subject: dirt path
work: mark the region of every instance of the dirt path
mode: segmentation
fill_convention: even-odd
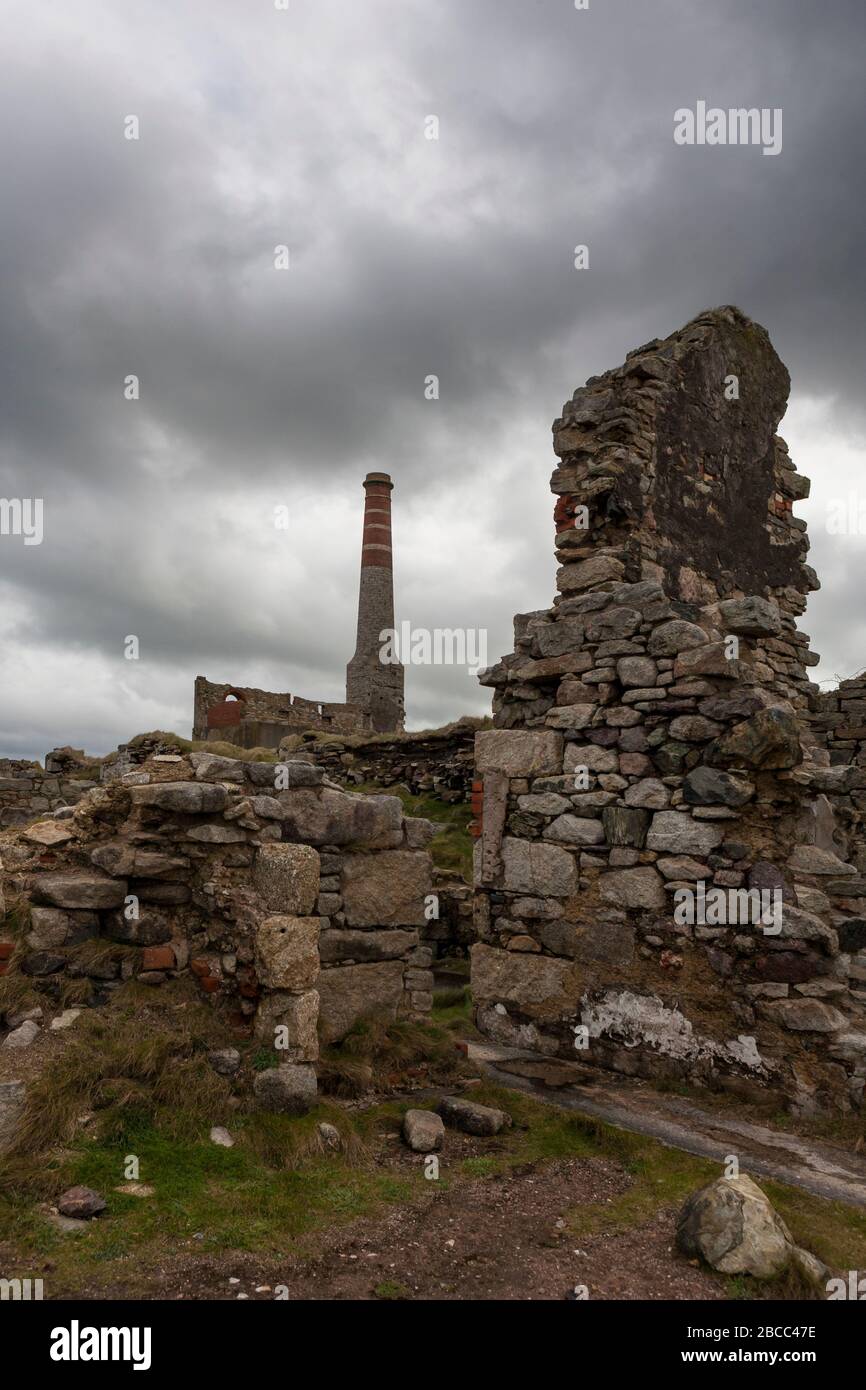
[[[537,1099],[598,1118],[620,1128],[653,1137],[668,1145],[696,1155],[724,1161],[727,1155],[735,1154],[751,1173],[777,1180],[819,1196],[854,1206],[866,1206],[866,1160],[832,1145],[782,1132],[727,1114],[712,1114],[682,1099],[652,1091],[649,1087],[598,1083],[580,1084],[581,1068],[573,1064],[484,1043],[468,1043],[468,1056],[483,1072],[498,1084],[527,1092]]]
[[[281,1285],[290,1299],[527,1300],[566,1300],[581,1284],[590,1299],[722,1299],[728,1295],[725,1282],[693,1266],[673,1249],[675,1210],[662,1207],[649,1222],[620,1233],[580,1234],[576,1207],[613,1200],[629,1187],[630,1178],[616,1162],[596,1158],[560,1160],[436,1192],[416,1205],[390,1208],[383,1215],[322,1232],[315,1256],[278,1258],[239,1253],[218,1257],[181,1253],[162,1260],[157,1268],[137,1268],[128,1283],[117,1279],[81,1291],[84,1297],[115,1299],[148,1296],[161,1299],[275,1299]],[[566,1230],[566,1213],[575,1225]]]

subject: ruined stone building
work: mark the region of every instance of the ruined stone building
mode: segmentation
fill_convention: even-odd
[[[796,622],[818,580],[807,562],[806,526],[791,510],[809,491],[776,431],[787,401],[790,380],[765,331],[733,307],[702,314],[674,335],[634,350],[624,364],[578,389],[553,427],[557,594],[550,608],[515,618],[515,651],[481,677],[494,694],[494,728],[476,736],[477,866],[472,986],[480,1029],[493,1039],[636,1076],[703,1083],[747,1094],[769,1093],[798,1109],[860,1106],[866,1077],[866,844],[866,687],[851,683],[823,697],[807,673],[818,660]],[[770,917],[756,915],[762,889],[774,906]]]
[[[380,662],[381,632],[394,628],[393,572],[390,494],[394,486],[386,473],[370,473],[364,481],[365,497],[356,650],[347,667],[346,703],[314,701],[287,692],[273,693],[228,682],[212,682],[200,675],[195,681],[193,739],[227,740],[242,747],[277,747],[284,736],[312,729],[342,733],[400,731],[404,723],[404,672],[402,664]]]

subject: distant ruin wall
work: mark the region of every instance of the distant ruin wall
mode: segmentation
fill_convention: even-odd
[[[557,595],[551,608],[515,618],[515,651],[480,678],[494,689],[494,729],[476,736],[478,838],[472,984],[479,1028],[492,1038],[636,1075],[767,1093],[799,1109],[860,1106],[866,1079],[866,883],[844,797],[855,812],[866,789],[866,767],[836,764],[859,740],[841,738],[806,670],[818,661],[795,623],[818,579],[806,562],[806,528],[791,507],[809,492],[776,432],[790,381],[764,330],[731,307],[701,315],[678,333],[631,352],[622,367],[586,382],[554,423]],[[781,912],[754,920],[760,891],[777,894]]]
[[[358,707],[340,703],[311,701],[288,693],[274,693],[228,683],[216,683],[199,676],[195,682],[193,740],[230,741],[241,747],[277,747],[281,739],[289,734],[306,730],[361,732],[372,727],[370,718]]]

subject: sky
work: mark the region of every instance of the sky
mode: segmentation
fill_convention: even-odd
[[[194,676],[339,701],[354,644],[364,476],[370,469],[392,474],[397,622],[486,631],[489,662],[512,649],[512,614],[549,606],[555,591],[550,492],[551,424],[578,385],[709,307],[733,302],[766,327],[793,380],[783,433],[813,495],[795,510],[810,523],[811,561],[823,582],[800,624],[823,659],[813,676],[828,685],[866,667],[863,314],[862,59],[866,12],[857,0],[588,0],[382,0],[150,0],[139,6],[108,0],[0,1],[0,498],[43,499],[43,543],[0,534],[0,757],[36,757],[67,743],[100,755],[145,729],[190,733]],[[676,144],[675,111],[707,106],[782,109],[783,149]],[[418,729],[489,709],[490,695],[465,668],[411,665],[406,672],[407,726]],[[575,270],[575,246],[589,247],[589,267]],[[429,376],[439,377],[439,399],[425,398]]]

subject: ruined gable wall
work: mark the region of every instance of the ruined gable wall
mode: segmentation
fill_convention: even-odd
[[[370,720],[359,707],[335,702],[316,702],[287,692],[276,693],[228,683],[211,682],[201,676],[195,680],[193,739],[229,740],[245,747],[276,747],[287,734],[311,729],[324,731],[359,732],[370,727]],[[225,703],[229,695],[235,696],[239,707]]]
[[[515,619],[515,651],[481,678],[494,689],[494,731],[477,735],[476,761],[483,797],[476,876],[479,943],[473,950],[473,988],[480,1026],[489,1036],[636,1074],[776,1090],[799,1106],[860,1104],[866,1071],[862,967],[851,886],[857,878],[825,790],[834,775],[809,723],[819,700],[807,669],[817,661],[795,623],[817,578],[805,561],[808,540],[791,507],[808,490],[775,432],[787,398],[788,376],[764,330],[730,307],[703,315],[666,340],[649,343],[575,393],[554,426],[557,596],[551,609]],[[705,889],[778,888],[784,895],[781,929],[718,920],[675,921],[674,894]],[[588,1030],[589,1052],[575,1052],[575,1027]]]

